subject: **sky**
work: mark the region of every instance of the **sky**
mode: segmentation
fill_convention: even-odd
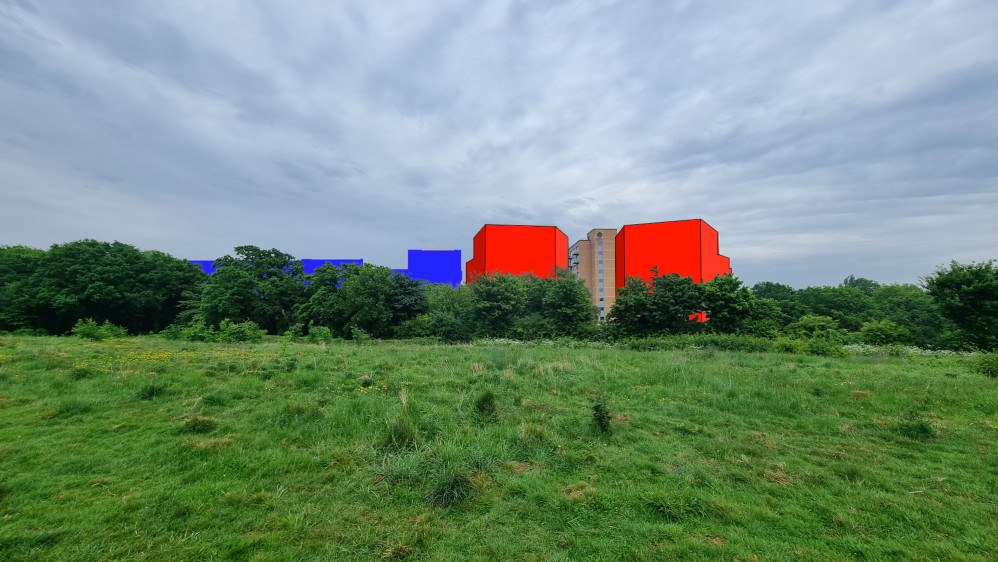
[[[551,1],[251,2],[0,0],[0,245],[48,246],[86,238],[119,241],[189,259],[214,259],[241,245],[275,248],[301,258],[362,258],[367,262],[404,269],[408,249],[462,250],[463,261],[472,258],[472,238],[484,224],[557,225],[573,243],[593,228],[617,228],[626,224],[701,218],[720,232],[720,253],[729,257],[734,274],[748,284],[771,280],[798,287],[839,284],[848,274],[889,283],[912,283],[955,260],[966,263],[998,258],[998,5],[994,0],[726,1]]]

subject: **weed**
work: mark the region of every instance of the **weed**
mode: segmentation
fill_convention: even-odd
[[[80,380],[85,379],[91,377],[94,373],[92,370],[84,366],[74,366],[69,372],[69,377],[74,380]]]
[[[199,415],[196,415],[185,419],[182,425],[182,430],[188,433],[203,434],[208,433],[216,429],[218,423],[216,419]]]

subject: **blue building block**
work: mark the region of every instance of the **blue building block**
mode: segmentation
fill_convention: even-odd
[[[395,272],[407,274],[412,278],[430,283],[445,283],[455,286],[461,283],[463,276],[461,250],[417,250],[409,249],[408,254],[408,269],[395,269]]]

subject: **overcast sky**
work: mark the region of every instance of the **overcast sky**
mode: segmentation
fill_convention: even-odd
[[[998,258],[998,6],[994,0],[809,2],[607,1],[241,2],[0,0],[0,244],[42,247],[84,238],[116,240],[190,259],[214,259],[243,244],[277,248],[301,258],[364,258],[367,262],[405,268],[406,249],[458,249],[470,260],[473,235],[486,223],[557,225],[575,242],[592,228],[701,217],[720,232],[721,253],[730,257],[734,273],[749,284],[769,280],[798,286],[836,284],[849,274],[889,282],[914,282],[943,264]]]

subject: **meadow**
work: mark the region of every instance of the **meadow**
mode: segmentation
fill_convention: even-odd
[[[1,336],[0,341],[0,560],[182,559],[639,560],[703,559],[714,560],[998,560],[998,380],[973,373],[966,357],[877,353],[834,358],[789,354],[687,349],[664,351],[491,342],[452,346],[413,342],[303,343],[272,337],[259,344],[186,343],[151,336],[92,342],[77,338]]]

